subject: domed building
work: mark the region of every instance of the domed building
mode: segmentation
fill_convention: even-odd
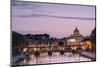
[[[73,34],[70,35],[67,39],[67,45],[80,45],[82,40],[85,38],[80,34],[80,33],[77,27],[76,27],[73,33]]]

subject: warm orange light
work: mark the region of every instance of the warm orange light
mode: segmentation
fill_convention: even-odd
[[[91,45],[91,42],[90,41],[86,41],[87,46],[88,45]]]
[[[28,48],[23,48],[23,52],[26,52]]]
[[[90,40],[88,40],[84,42],[84,48],[87,49],[87,48],[92,49],[92,44]]]
[[[70,39],[70,42],[75,42],[75,39]]]

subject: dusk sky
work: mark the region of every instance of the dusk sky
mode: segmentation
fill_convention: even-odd
[[[56,4],[44,3],[28,2],[13,2],[12,5],[12,30],[23,34],[31,33],[32,34],[43,34],[45,33],[50,34],[51,37],[55,37],[60,38],[70,36],[73,32],[76,26],[78,27],[76,28],[78,28],[80,32],[83,36],[90,35],[91,31],[94,29],[95,25],[95,6],[82,6],[76,5],[60,4]]]

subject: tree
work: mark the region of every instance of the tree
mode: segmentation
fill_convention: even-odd
[[[91,42],[96,45],[96,28],[94,28],[94,29],[91,33],[90,38],[91,36]]]
[[[24,35],[20,34],[16,32],[12,31],[12,47],[19,47],[23,46],[25,42]]]
[[[48,34],[44,34],[45,38],[49,38],[51,36]]]

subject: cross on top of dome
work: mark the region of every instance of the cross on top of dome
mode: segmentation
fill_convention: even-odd
[[[78,28],[76,27],[74,31],[75,32],[79,32]]]

